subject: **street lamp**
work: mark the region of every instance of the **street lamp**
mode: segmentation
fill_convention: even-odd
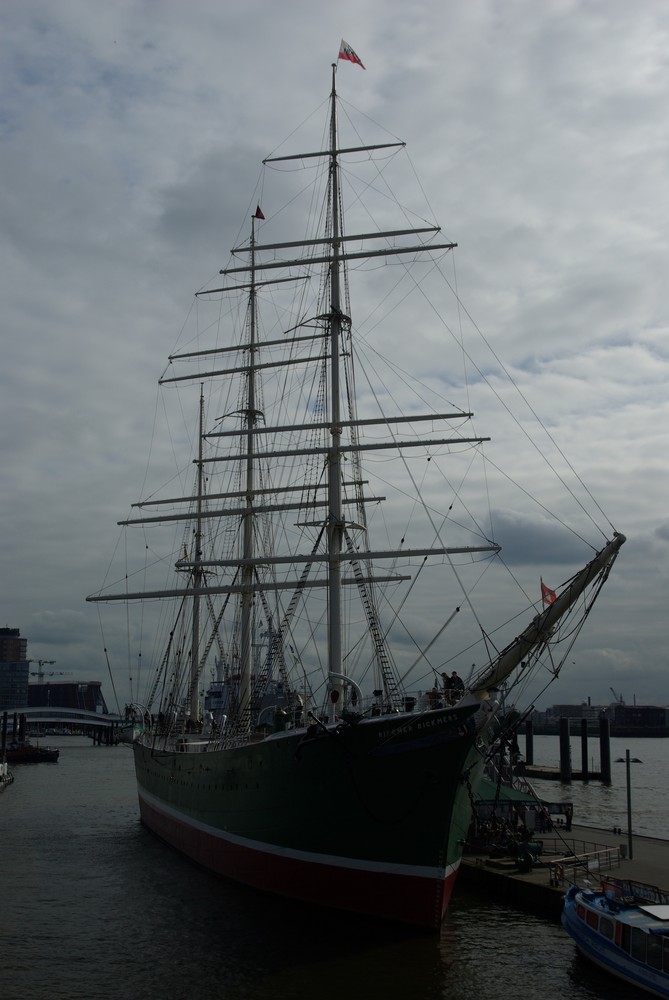
[[[626,749],[626,754],[625,758],[617,758],[616,763],[626,763],[626,782],[627,804],[628,845],[628,856],[631,861],[633,858],[632,824],[631,797],[631,791],[630,768],[631,761],[629,749]],[[639,759],[635,758],[634,763],[642,763]]]

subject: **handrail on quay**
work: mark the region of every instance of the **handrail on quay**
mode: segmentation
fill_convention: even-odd
[[[594,870],[610,869],[614,867],[620,867],[621,853],[619,848],[609,846],[593,850],[585,851],[578,853],[564,854],[546,861],[549,872],[549,885],[556,887],[562,886],[566,881],[570,882],[575,879],[568,879],[567,870],[574,874],[577,868],[582,869],[585,874],[589,874]]]

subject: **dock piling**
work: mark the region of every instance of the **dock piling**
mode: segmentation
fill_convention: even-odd
[[[600,769],[602,782],[611,784],[611,765],[610,742],[610,723],[609,719],[602,715],[599,721],[600,743]]]
[[[572,773],[571,757],[570,738],[570,718],[560,717],[560,732],[559,736],[560,744],[560,782],[571,783]]]
[[[528,719],[525,724],[525,761],[527,765],[534,765],[533,725],[532,721]]]
[[[588,781],[589,776],[588,757],[588,720],[585,718],[581,718],[581,757],[582,781]]]

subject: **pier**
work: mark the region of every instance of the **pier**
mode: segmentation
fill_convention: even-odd
[[[610,722],[603,716],[599,721],[600,770],[596,771],[589,766],[588,739],[589,735],[588,720],[580,719],[581,759],[581,769],[574,769],[572,765],[570,740],[571,735],[569,718],[561,718],[559,722],[559,767],[538,766],[534,764],[534,747],[533,740],[534,734],[532,722],[528,720],[525,725],[525,763],[516,772],[529,779],[539,779],[552,780],[568,783],[574,780],[588,781],[597,780],[606,783],[611,783]]]
[[[570,883],[599,885],[600,878],[606,874],[669,889],[669,840],[633,835],[633,859],[628,856],[628,830],[615,831],[575,825],[568,834],[562,836],[557,832],[535,838],[544,850],[529,870],[521,870],[523,861],[509,858],[491,858],[488,853],[471,853],[464,856],[458,879],[460,885],[522,906],[555,919],[560,919],[563,897]]]

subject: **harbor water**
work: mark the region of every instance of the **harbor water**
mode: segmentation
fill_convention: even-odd
[[[96,747],[84,737],[50,738],[62,749],[59,764],[25,765],[15,769],[16,781],[0,798],[0,987],[3,1000],[181,1000],[190,996],[234,1000],[354,1000],[375,995],[406,1000],[554,1000],[565,997],[623,1000],[630,992],[580,959],[558,923],[457,888],[440,934],[431,934],[310,908],[262,894],[209,875],[154,838],[138,821],[131,752],[125,747]],[[612,741],[612,760],[629,748],[643,763],[632,766],[634,821],[639,833],[666,837],[665,773],[669,758],[669,740]],[[574,800],[577,823],[626,827],[625,765],[613,764],[613,786],[540,784],[540,795]],[[554,737],[535,737],[535,761],[547,764],[556,763],[559,742]]]
[[[666,777],[669,764],[669,739],[612,738],[610,744],[612,780],[611,785],[603,785],[597,781],[574,781],[568,784],[539,780],[532,782],[537,794],[543,798],[558,802],[570,801],[574,803],[574,819],[579,825],[594,826],[610,830],[614,828],[627,829],[627,807],[626,750],[630,750],[630,795],[633,819],[632,828],[640,835],[669,840],[669,807],[666,803]],[[534,756],[536,764],[559,767],[559,739],[555,736],[534,736]],[[590,736],[588,742],[589,770],[599,772],[600,768],[599,736]],[[581,739],[572,735],[570,742],[572,768],[581,771]],[[525,749],[522,735],[519,741],[521,752]]]

